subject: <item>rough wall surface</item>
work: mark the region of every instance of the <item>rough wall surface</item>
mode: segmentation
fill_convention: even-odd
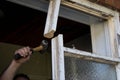
[[[94,2],[98,4],[103,5],[107,7],[111,8],[115,10],[118,10],[120,13],[120,0],[88,0]]]

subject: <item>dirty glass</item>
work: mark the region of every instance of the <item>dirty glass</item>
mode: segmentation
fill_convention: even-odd
[[[65,56],[65,80],[117,80],[116,77],[115,67],[114,65],[99,63],[91,61],[83,60],[82,60],[78,58]]]

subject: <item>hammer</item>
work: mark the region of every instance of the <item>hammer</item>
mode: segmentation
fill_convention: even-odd
[[[32,53],[35,52],[39,51],[37,52],[42,51],[43,51],[47,49],[48,45],[48,42],[46,40],[42,40],[41,44],[38,46],[34,48],[31,48]],[[15,53],[14,59],[17,60],[23,57],[18,53],[16,55]]]

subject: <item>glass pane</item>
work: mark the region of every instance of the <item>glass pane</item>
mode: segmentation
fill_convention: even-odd
[[[113,65],[106,64],[94,62],[92,61],[83,60],[76,58],[65,56],[65,80],[117,80],[116,77],[115,66]]]

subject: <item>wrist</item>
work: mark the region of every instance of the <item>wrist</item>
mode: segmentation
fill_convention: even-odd
[[[11,66],[18,67],[22,64],[16,61],[17,60],[12,60]]]

